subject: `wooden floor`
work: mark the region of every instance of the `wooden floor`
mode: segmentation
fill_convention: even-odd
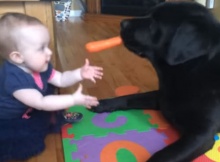
[[[158,82],[157,77],[153,68],[147,60],[140,58],[136,56],[130,52],[122,45],[97,53],[88,53],[85,49],[85,44],[91,41],[103,39],[113,37],[119,35],[120,31],[119,23],[109,22],[101,22],[87,21],[85,22],[78,18],[79,19],[72,19],[68,22],[60,22],[56,23],[57,29],[58,50],[62,68],[64,70],[69,70],[77,68],[83,65],[85,58],[89,59],[92,65],[102,66],[104,69],[104,77],[95,84],[89,81],[83,81],[83,91],[88,94],[96,96],[100,99],[114,97],[114,92],[115,88],[125,85],[133,85],[138,86],[141,90],[141,92],[154,90],[158,88]],[[62,143],[61,138],[59,134],[52,134],[47,137],[45,143],[46,143],[46,147],[45,151],[41,154],[24,162],[64,162],[63,153]],[[76,85],[71,87],[61,90],[61,93],[73,93],[78,85]]]

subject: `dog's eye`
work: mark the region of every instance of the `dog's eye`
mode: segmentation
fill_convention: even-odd
[[[154,32],[158,30],[159,25],[156,21],[152,21],[150,25],[149,26],[150,31]]]
[[[160,41],[161,33],[160,29],[159,28],[157,23],[156,22],[152,22],[149,26],[150,35],[153,43],[156,44]]]

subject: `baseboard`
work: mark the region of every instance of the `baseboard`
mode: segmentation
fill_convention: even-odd
[[[82,14],[82,10],[71,10],[70,13],[70,17],[80,17]]]

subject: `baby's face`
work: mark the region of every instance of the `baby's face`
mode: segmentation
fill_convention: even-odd
[[[28,25],[30,26],[25,26],[20,29],[19,32],[19,38],[17,38],[21,41],[18,43],[19,47],[18,46],[19,51],[22,56],[24,61],[23,64],[24,67],[31,72],[42,72],[47,70],[49,61],[50,61],[52,53],[48,46],[50,41],[50,39],[48,31],[46,27],[42,25]]]

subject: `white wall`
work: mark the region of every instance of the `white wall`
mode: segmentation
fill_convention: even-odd
[[[72,0],[71,8],[70,17],[78,17],[82,15],[83,9],[81,5],[80,4],[80,0]]]
[[[206,4],[206,0],[197,0],[195,1],[205,6]]]

